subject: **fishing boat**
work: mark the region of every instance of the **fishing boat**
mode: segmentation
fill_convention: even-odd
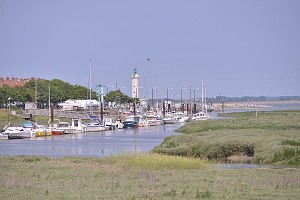
[[[75,128],[72,128],[69,122],[59,122],[57,129],[59,131],[63,131],[64,134],[71,134],[75,133]]]
[[[86,126],[83,124],[81,119],[73,118],[72,120],[72,124],[71,124],[68,122],[59,122],[57,125],[57,130],[59,131],[63,131],[64,134],[69,134],[82,133],[86,132],[87,126]]]
[[[86,125],[82,124],[82,120],[78,118],[72,118],[72,121],[71,128],[75,129],[75,132],[73,133],[85,133],[87,128]]]
[[[51,121],[51,118],[48,122],[50,130],[51,130],[53,136],[54,135],[62,135],[64,134],[64,130],[60,130],[59,128],[60,120],[58,119],[53,119]],[[52,118],[52,116],[50,117]]]

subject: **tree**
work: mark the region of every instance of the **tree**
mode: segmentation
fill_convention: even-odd
[[[117,97],[120,101],[120,103],[131,103],[135,100],[134,99],[126,95],[119,90],[114,90],[116,91],[111,91],[105,96],[105,100],[111,102],[116,102]]]
[[[3,107],[7,102],[9,97],[11,98],[11,102],[18,102],[22,103],[29,102],[34,102],[36,97],[37,102],[40,104],[48,104],[49,94],[49,84],[51,89],[50,93],[51,103],[56,104],[65,101],[69,99],[89,99],[89,89],[85,87],[78,85],[72,85],[61,80],[57,79],[50,80],[38,79],[33,79],[29,81],[23,86],[15,87],[11,88],[7,84],[0,88],[0,107]],[[108,94],[105,98],[109,101],[116,101],[117,95],[122,103],[126,103],[133,102],[133,99],[124,94],[118,90],[117,91],[113,91]],[[92,99],[98,99],[96,92],[92,90]]]

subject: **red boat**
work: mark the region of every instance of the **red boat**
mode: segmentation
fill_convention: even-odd
[[[64,131],[60,130],[52,130],[52,135],[60,135],[64,134]]]

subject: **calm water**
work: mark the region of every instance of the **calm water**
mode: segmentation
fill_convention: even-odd
[[[267,111],[284,110],[300,110],[300,102],[292,102],[278,103],[274,103],[270,102],[272,103],[268,103],[262,104],[267,106],[269,107],[258,108],[258,111]],[[252,111],[256,111],[256,108],[237,109],[231,109],[229,108],[225,111],[228,112],[243,112]]]
[[[134,152],[138,151],[143,152],[148,152],[156,146],[162,143],[162,142],[166,136],[179,134],[173,131],[181,126],[179,125],[162,125],[162,126],[131,129],[123,129],[111,131],[107,131],[98,133],[72,134],[54,136],[15,140],[0,140],[0,156],[7,155],[42,155],[52,157],[76,156],[93,157],[104,157],[121,152]],[[261,109],[258,110],[291,110],[295,109],[300,110],[300,103],[280,103],[276,104],[269,104],[273,107]],[[210,114],[216,119],[216,111]],[[239,110],[243,112],[248,110]]]
[[[95,133],[75,134],[57,135],[53,136],[32,138],[28,139],[0,140],[0,155],[42,155],[52,157],[77,156],[92,157],[104,157],[121,152],[148,152],[156,146],[162,143],[162,142],[166,136],[179,134],[173,131],[181,126],[179,125],[161,125],[163,126],[128,129],[122,129],[111,131],[107,131]]]

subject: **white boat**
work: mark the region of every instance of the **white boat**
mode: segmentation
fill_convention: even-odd
[[[207,109],[208,111],[207,107],[208,108],[206,101],[206,90],[204,86],[203,79],[202,80],[202,106],[201,111],[197,112],[198,113],[193,114],[191,120],[207,120],[213,118],[208,114]]]
[[[72,122],[71,126],[74,130],[75,128],[75,133],[85,133],[86,131],[86,125],[82,124],[82,120],[81,119],[73,118],[72,117]]]
[[[156,114],[155,116],[155,114],[151,112],[146,115],[146,119],[150,127],[151,126],[155,126],[163,124],[160,122],[163,122],[159,119],[158,118]]]
[[[211,116],[206,112],[200,111],[200,112],[193,114],[191,119],[194,120],[206,120],[211,119]]]
[[[0,134],[0,140],[5,140],[9,139],[7,134],[1,133]]]
[[[8,127],[4,132],[5,135],[8,135],[8,138],[11,139],[18,139],[31,138],[32,136],[32,132],[31,134],[30,128],[25,128],[22,126],[15,126],[13,127]]]
[[[124,127],[124,128],[133,127],[139,127],[143,125],[143,120],[142,116],[138,115],[128,115],[130,116],[126,116],[124,122],[123,121]]]
[[[100,123],[95,122],[92,122],[84,124],[86,125],[86,132],[96,132],[103,131],[105,130],[105,126]]]
[[[63,133],[65,134],[69,134],[82,133],[86,132],[87,126],[83,125],[81,119],[77,119],[73,118],[72,121],[72,122],[71,126],[69,122],[59,122],[57,129],[57,130],[65,132]]]
[[[121,121],[121,119],[117,119],[119,120],[116,120],[115,125],[117,129],[123,129],[124,127],[124,125]]]
[[[86,132],[96,132],[103,131],[105,130],[105,126],[102,124],[101,123],[99,119],[95,117],[91,117],[90,122],[85,124],[86,128]]]
[[[189,118],[182,112],[178,112],[174,113],[167,113],[167,115],[162,119],[165,124],[170,124],[183,123],[187,122]]]
[[[112,130],[116,129],[115,128],[115,124],[112,119],[113,118],[104,118],[103,122],[105,127],[105,129]]]
[[[57,130],[59,131],[63,131],[64,134],[70,134],[75,133],[75,129],[71,127],[70,123],[68,122],[59,122],[57,125]]]

